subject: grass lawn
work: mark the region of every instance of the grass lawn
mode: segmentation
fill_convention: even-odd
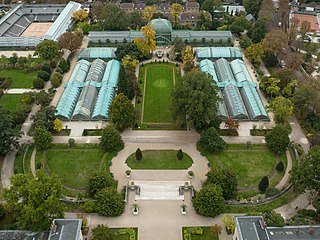
[[[149,150],[145,151],[142,151],[143,158],[140,162],[135,159],[135,153],[129,156],[126,162],[129,167],[133,169],[187,169],[191,166],[193,162],[190,156],[185,153],[184,152],[184,156],[182,160],[177,160],[176,157],[177,151],[175,150]]]
[[[201,227],[203,231],[203,234],[202,235],[198,235],[192,234],[192,240],[219,240],[219,237],[211,231],[211,227]],[[187,227],[183,227],[183,230],[189,228]],[[184,237],[183,239],[185,239]]]
[[[14,174],[23,173],[23,158],[27,145],[23,145],[19,150],[16,155],[16,157],[14,163]],[[30,163],[31,157],[34,147],[34,145],[31,145],[28,150],[25,157],[24,168],[25,166],[25,172],[27,173],[31,173]]]
[[[172,122],[170,107],[171,103],[171,91],[174,86],[174,79],[176,74],[175,70],[175,66],[171,64],[160,63],[158,64],[152,64],[146,65],[145,69],[146,73],[146,83],[144,95],[144,110],[142,122],[163,123],[168,123]]]
[[[11,113],[16,112],[17,106],[18,103],[20,102],[21,94],[5,94],[1,97],[0,102],[0,106],[1,106],[5,109],[11,112]]]
[[[105,153],[99,149],[74,149],[70,150],[58,149],[49,149],[46,154],[46,163],[51,172],[59,176],[62,182],[67,185],[80,188],[84,188],[86,186],[87,180],[91,173],[99,169],[100,162],[103,157]],[[106,157],[111,159],[114,155],[108,152]]]
[[[129,233],[125,234],[117,234],[115,238],[115,240],[132,240],[130,239],[137,240],[138,238],[138,228],[133,228],[133,229],[135,233],[135,238],[130,238],[130,234]],[[121,229],[123,228],[114,228],[112,229],[115,233],[117,232]]]
[[[225,151],[218,154],[206,154],[206,156],[212,166],[215,167],[219,166],[219,163],[225,167],[233,169],[236,173],[238,177],[238,182],[239,188],[244,188],[252,186],[257,186],[262,177],[270,175],[274,169],[276,165],[276,158],[273,153],[269,152],[252,151],[248,151],[230,152]]]
[[[31,88],[33,85],[33,81],[36,77],[37,79],[37,72],[35,71],[25,72],[21,70],[17,69],[8,69],[4,70],[1,70],[0,72],[0,76],[3,77],[8,77],[12,78],[12,83],[10,87],[11,88]]]

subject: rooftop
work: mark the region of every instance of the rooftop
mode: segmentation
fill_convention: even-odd
[[[266,230],[270,240],[319,240],[320,238],[320,226],[287,226],[285,227],[267,227]]]
[[[238,231],[239,235],[239,240],[269,240],[266,232],[264,228],[263,218],[260,216],[244,216],[240,217],[236,217],[235,219],[236,227]]]
[[[3,240],[47,240],[48,238],[47,233],[35,233],[30,231],[12,230],[4,230],[0,231],[0,239]]]
[[[80,219],[54,219],[52,227],[48,240],[80,240],[81,230],[82,220]]]

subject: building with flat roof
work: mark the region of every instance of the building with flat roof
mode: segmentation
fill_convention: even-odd
[[[185,42],[208,42],[206,43],[212,42],[216,43],[221,42],[225,43],[227,42],[231,42],[232,35],[230,31],[203,31],[181,30],[173,30],[172,25],[169,20],[160,18],[158,19],[153,19],[150,23],[153,29],[156,33],[155,38],[157,45],[171,45],[175,38],[179,37]],[[104,43],[109,40],[112,43],[118,42],[118,43],[126,41],[131,42],[136,38],[145,38],[143,32],[139,31],[94,31],[89,33],[88,38],[90,42],[95,43]]]
[[[263,217],[259,216],[239,216],[235,218],[235,223],[236,225],[235,232],[233,236],[233,240],[320,240],[320,226],[317,225],[313,226],[292,226],[278,227],[266,226],[265,221],[264,223]]]
[[[80,219],[54,219],[53,223],[52,224],[50,234],[48,238],[48,240],[83,240],[83,238],[81,230],[82,220]]]
[[[34,48],[39,43],[46,39],[55,41],[64,33],[68,30],[73,21],[72,16],[73,12],[81,8],[81,4],[71,1],[67,5],[63,4],[34,4],[30,5],[26,4],[18,4],[13,8],[4,16],[0,20],[0,48]]]

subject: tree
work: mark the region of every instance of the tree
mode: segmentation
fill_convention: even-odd
[[[288,86],[285,86],[281,92],[282,95],[287,98],[291,98],[293,96],[296,86],[297,88],[298,82],[298,81],[294,79],[290,81],[287,85]]]
[[[224,200],[220,186],[209,184],[205,186],[198,192],[197,192],[192,200],[193,205],[197,213],[203,216],[212,217],[214,217],[222,213],[224,206]]]
[[[266,135],[265,140],[267,144],[269,149],[274,152],[278,154],[285,152],[290,142],[290,140],[288,136],[288,131],[285,125],[277,125]]]
[[[295,166],[293,170],[292,179],[292,180],[295,184],[296,189],[300,192],[309,191],[317,195],[320,191],[320,183],[319,185],[320,177],[320,169],[319,165],[320,157],[320,146],[313,146],[309,151],[307,155],[300,161],[300,165]]]
[[[278,162],[276,166],[276,170],[279,172],[283,172],[284,170],[284,164],[281,160],[280,162]]]
[[[73,52],[81,47],[82,43],[83,36],[80,36],[78,32],[78,34],[71,32],[66,32],[60,36],[58,40],[58,44],[60,49],[67,49]]]
[[[183,10],[182,6],[178,3],[174,3],[171,5],[170,12],[170,13],[174,19],[175,28],[176,26],[177,28],[178,18]]]
[[[118,60],[121,61],[126,55],[131,56],[132,59],[136,59],[140,60],[142,59],[141,57],[142,53],[138,48],[136,44],[132,43],[124,43],[118,46],[117,47],[117,51],[116,49],[115,54]]]
[[[75,21],[79,22],[83,22],[87,20],[89,15],[88,12],[83,9],[80,9],[78,10],[74,12],[73,12],[72,16]]]
[[[220,11],[223,10],[222,4],[223,6],[223,4],[221,0],[205,0],[201,5],[201,9],[206,11],[210,13],[212,17],[216,14],[216,11]]]
[[[112,217],[121,215],[123,213],[125,205],[122,195],[120,195],[114,188],[110,188],[106,187],[108,188],[104,188],[96,193],[95,197],[96,201],[97,211],[100,214],[104,216]]]
[[[258,186],[258,187],[261,192],[265,192],[266,190],[269,186],[269,181],[268,176],[264,176],[261,180]]]
[[[225,200],[229,200],[235,198],[237,194],[237,189],[238,185],[236,173],[231,169],[223,168],[216,168],[218,169],[213,169],[211,170],[206,174],[207,178],[205,182],[205,186],[207,184],[211,184],[218,185],[221,187],[223,196]]]
[[[35,128],[35,132],[33,138],[35,145],[38,150],[43,150],[47,149],[51,147],[51,144],[53,140],[53,138],[50,132],[44,128],[40,127],[36,127],[38,128]]]
[[[20,137],[21,133],[17,128],[13,126],[12,119],[10,113],[1,107],[0,108],[0,156],[4,156],[10,151],[14,148],[17,148],[19,145],[18,141]]]
[[[172,92],[173,99],[171,108],[172,108],[173,119],[183,124],[187,120],[188,124],[192,127],[199,129],[202,129],[208,126],[209,123],[214,121],[217,117],[217,104],[220,99],[217,95],[217,87],[212,84],[212,80],[206,73],[193,71],[186,74],[180,79],[177,80],[175,87]]]
[[[254,43],[252,41],[249,37],[245,36],[243,37],[241,37],[240,40],[240,44],[241,48],[246,49]]]
[[[150,22],[155,12],[155,8],[152,6],[146,6],[143,11],[142,14],[142,19],[143,19],[148,23]]]
[[[91,197],[94,197],[97,192],[107,187],[115,187],[116,185],[116,184],[112,177],[110,173],[106,171],[99,171],[92,173],[93,174],[89,177],[88,184],[88,191]]]
[[[306,33],[310,31],[311,25],[309,21],[304,21],[301,23],[300,30],[301,36],[301,40],[304,41],[306,34]]]
[[[294,103],[295,108],[294,108],[297,113],[298,113],[300,117],[305,117],[311,112],[313,112],[318,103],[319,95],[316,88],[313,84],[307,84],[298,88],[292,98],[292,102]]]
[[[60,119],[56,118],[53,122],[53,128],[56,132],[60,132],[61,131],[63,127],[62,122]]]
[[[107,226],[98,224],[97,227],[93,228],[92,231],[92,235],[91,239],[94,240],[114,240],[115,238],[116,237],[114,232]]]
[[[50,80],[51,82],[52,87],[57,88],[61,85],[61,82],[63,78],[62,74],[58,72],[54,72],[54,74],[52,75]]]
[[[36,177],[31,176],[31,174],[18,174],[11,177],[11,185],[10,189],[5,189],[3,196],[7,203],[9,210],[14,212],[16,217],[16,224],[19,229],[25,229],[35,231],[41,231],[49,229],[53,219],[63,217],[63,205],[60,199],[62,196],[62,187],[57,177],[55,176],[50,177],[42,170],[36,170]]]
[[[44,107],[49,105],[51,101],[51,97],[50,96],[45,90],[42,90],[36,94],[36,104],[38,105],[42,105],[40,106]]]
[[[261,5],[259,12],[259,21],[266,23],[270,22],[273,18],[274,8],[273,1],[271,0],[262,0]]]
[[[280,80],[276,78],[272,77],[264,77],[260,83],[259,88],[264,91],[265,91],[267,95],[271,97],[271,98],[276,95],[280,92],[280,87],[278,85],[280,82]]]
[[[184,65],[184,70],[186,71],[190,71],[193,67],[193,58],[194,60],[193,50],[191,46],[187,45],[182,49],[182,61]]]
[[[286,32],[288,28],[289,24],[289,17],[290,9],[289,0],[279,0],[278,6],[279,8],[278,14],[281,22],[281,26],[284,31]]]
[[[45,60],[51,60],[59,56],[59,47],[57,42],[53,40],[44,40],[37,45],[36,48],[35,54],[39,56],[41,58]]]
[[[244,16],[240,16],[238,17],[234,17],[234,19],[232,23],[229,28],[231,32],[238,34],[238,35],[242,32],[246,30],[249,30],[251,26],[251,24]]]
[[[121,151],[119,150],[123,149],[124,145],[121,135],[119,133],[113,125],[107,125],[103,130],[102,135],[100,139],[100,146],[106,151],[112,152],[113,151]]]
[[[117,93],[120,94],[122,93],[123,94],[129,99],[133,99],[133,98],[135,95],[135,89],[131,84],[130,85],[131,81],[130,82],[126,73],[126,71],[123,65],[123,63],[120,68],[119,77],[118,85],[118,89]]]
[[[214,153],[219,152],[223,150],[226,144],[224,140],[220,137],[218,131],[214,128],[212,127],[202,132],[199,140],[197,144],[199,144],[199,146],[206,150]]]
[[[255,17],[259,16],[258,15],[258,13],[260,9],[260,5],[262,1],[260,0],[243,0],[243,4],[245,8],[247,13],[250,14],[251,14]]]
[[[258,43],[250,45],[244,52],[246,57],[247,58],[254,64],[260,64],[262,61],[264,57],[264,51],[262,45],[263,44]]]
[[[156,34],[154,30],[153,31],[152,26],[150,23],[145,26],[141,28],[141,30],[144,34],[145,38],[145,40],[142,38],[136,38],[134,39],[134,43],[137,45],[138,49],[142,52],[142,56],[145,57],[149,55],[150,53],[156,49],[156,42],[154,39],[154,38]]]
[[[128,16],[126,12],[118,6],[117,5],[112,3],[107,3],[102,9],[101,13],[98,17],[98,21],[103,30],[116,31],[126,30],[128,23]]]
[[[267,211],[263,213],[264,220],[266,221],[267,226],[278,227],[283,227],[285,226],[285,222],[282,216],[278,213],[272,210],[273,211]]]
[[[278,97],[277,97],[271,101],[268,108],[273,111],[274,115],[274,119],[277,124],[283,124],[287,122],[288,118],[292,115],[294,107],[290,99],[285,98],[285,97],[280,96]]]
[[[50,79],[50,75],[47,71],[41,70],[38,72],[38,76],[37,74],[38,78],[39,78],[45,81],[46,82]]]
[[[228,234],[234,233],[236,225],[234,221],[234,217],[231,215],[225,215],[222,220],[223,223],[225,224],[226,228]]]
[[[276,55],[278,55],[279,52],[288,45],[287,35],[283,32],[279,30],[273,30],[266,34],[266,35],[263,41],[262,40],[262,45],[265,52]]]
[[[289,84],[291,80],[295,79],[294,70],[286,67],[282,68],[280,68],[276,70],[275,75],[280,81],[278,85],[281,89],[283,89]]]
[[[41,128],[47,129],[48,131],[52,131],[53,129],[53,122],[55,118],[56,118],[54,114],[55,112],[55,108],[52,106],[47,106],[42,108],[33,116],[31,118],[33,121],[29,131],[29,134],[32,135],[34,134],[34,129],[38,127]]]
[[[143,24],[142,13],[138,11],[134,11],[130,13],[129,14],[128,16],[130,24],[130,28],[133,29],[139,30]]]
[[[253,25],[248,32],[248,35],[251,39],[253,43],[260,43],[263,38],[265,37],[267,30],[264,23],[263,23],[259,21]]]
[[[113,123],[117,130],[122,131],[127,128],[131,127],[135,120],[135,115],[134,108],[131,102],[124,94],[121,93],[115,97],[109,110],[110,120]]]
[[[143,159],[142,150],[141,152],[140,148],[138,148],[135,153],[135,158],[137,161],[141,161]]]
[[[179,149],[176,156],[178,160],[182,160],[184,155],[183,151],[180,149]]]

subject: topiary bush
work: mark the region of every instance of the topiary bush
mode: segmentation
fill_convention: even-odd
[[[37,89],[41,89],[44,88],[45,84],[44,80],[40,78],[37,78],[33,80],[33,87]]]
[[[38,78],[45,80],[43,81],[48,81],[50,78],[50,74],[47,72],[43,70],[40,70],[38,73]]]
[[[265,194],[267,198],[270,197],[274,196],[280,193],[280,190],[274,187],[266,189]]]
[[[269,186],[269,181],[268,176],[264,176],[261,180],[258,187],[261,192],[265,192],[266,190]]]
[[[55,72],[52,76],[50,80],[51,82],[52,87],[57,88],[61,85],[61,83],[63,76],[62,77],[61,73]]]
[[[139,147],[136,151],[135,156],[135,158],[137,161],[141,161],[143,158],[142,152]]]
[[[281,160],[276,166],[276,170],[279,172],[283,172],[284,170],[284,164]]]
[[[178,160],[182,160],[183,158],[183,151],[180,149],[179,149],[176,156]]]
[[[69,138],[68,140],[68,144],[70,148],[74,147],[75,145],[75,139],[73,138]]]

